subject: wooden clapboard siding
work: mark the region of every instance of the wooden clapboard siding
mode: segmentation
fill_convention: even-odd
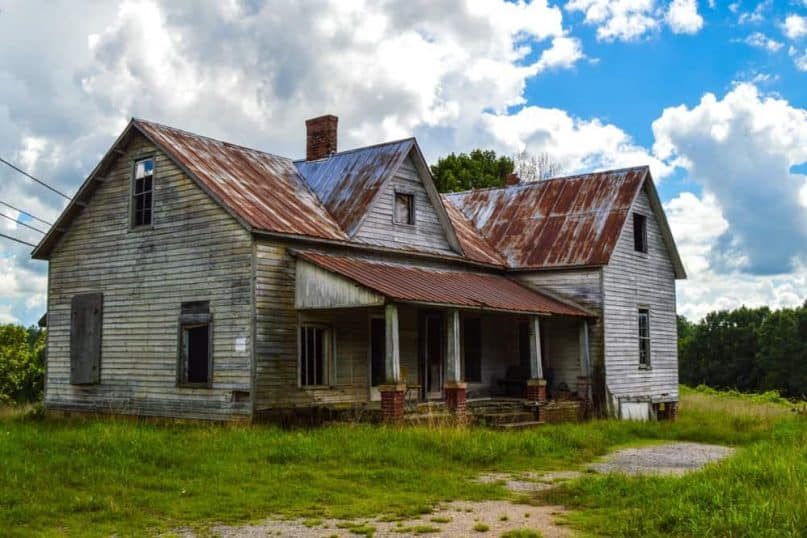
[[[602,283],[602,268],[590,268],[588,269],[574,269],[543,271],[537,271],[526,273],[519,273],[517,279],[524,284],[536,288],[560,294],[577,302],[591,311],[596,315],[601,316],[603,300]],[[604,340],[603,325],[601,317],[595,320],[590,320],[589,335],[591,362],[593,366],[602,365],[604,356]],[[565,334],[570,322],[556,324],[549,322],[548,327],[560,327],[562,334],[558,338],[569,339],[569,335]],[[574,334],[574,346],[577,350],[578,334]],[[572,357],[575,364],[579,365],[579,356]],[[579,326],[580,321],[573,321],[572,324]],[[553,334],[550,329],[546,336]],[[570,354],[569,360],[573,360]]]
[[[354,239],[359,242],[395,248],[417,248],[452,254],[453,252],[428,193],[410,155],[402,163],[392,178],[384,185],[355,234]],[[393,223],[394,194],[397,190],[414,195],[415,205],[415,226]]]
[[[577,377],[581,375],[579,334],[581,321],[575,318],[561,317],[552,317],[541,320],[542,330],[542,349],[543,361],[546,369],[545,374],[546,379],[552,378],[550,389],[556,389],[563,383],[572,391],[576,390]]]
[[[642,188],[631,210],[647,216],[648,253],[634,251],[633,218],[629,216],[619,238],[610,262],[603,270],[604,304],[603,314],[605,346],[606,386],[614,398],[648,398],[676,400],[678,395],[677,343],[675,279],[672,262],[662,237],[658,222],[651,208],[646,188]],[[651,370],[639,369],[638,309],[642,305],[650,308]]]
[[[518,323],[518,317],[513,315],[490,313],[482,313],[476,314],[464,313],[465,316],[476,316],[481,318],[481,345],[482,349],[481,368],[481,383],[468,383],[468,391],[471,396],[483,396],[498,391],[498,381],[505,378],[508,367],[519,364],[518,335],[517,331]],[[461,354],[463,353],[461,337]]]
[[[44,402],[49,409],[81,410],[206,419],[228,419],[249,417],[249,401],[232,401],[232,391],[250,391],[251,317],[251,236],[163,154],[138,135],[113,165],[105,180],[51,254],[49,281],[47,390]],[[213,318],[213,367],[211,388],[176,387],[178,324],[181,302],[208,300]],[[100,384],[82,386],[70,385],[70,301],[76,294],[103,292],[103,315]],[[129,231],[129,206],[131,158],[148,153],[155,154],[154,227]],[[235,340],[246,338],[246,350],[236,351]]]

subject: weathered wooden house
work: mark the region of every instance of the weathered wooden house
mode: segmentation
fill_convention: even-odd
[[[464,409],[466,402],[508,396],[549,411],[558,400],[621,417],[645,418],[673,415],[678,398],[675,280],[686,276],[647,166],[440,196],[414,138],[338,152],[336,116],[308,120],[306,160],[296,161],[133,118],[33,253],[34,258],[48,260],[48,351],[45,401],[46,409],[225,420],[253,420],[301,409],[349,407],[381,409],[385,419],[396,419],[417,402],[443,401],[449,409]]]

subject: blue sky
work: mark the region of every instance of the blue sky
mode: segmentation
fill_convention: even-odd
[[[807,1],[585,0],[551,1],[457,0],[453,2],[331,1],[160,2],[155,0],[33,2],[0,0],[0,155],[72,194],[133,115],[292,157],[304,153],[304,119],[328,112],[339,116],[341,149],[415,135],[431,161],[449,152],[484,147],[505,154],[547,152],[569,172],[649,163],[690,278],[678,284],[678,311],[695,319],[714,309],[750,305],[788,306],[805,301],[807,290]],[[34,322],[45,310],[46,264],[29,260],[29,248],[0,239],[0,321]],[[0,166],[0,198],[52,221],[59,215],[65,201],[6,168]],[[41,235],[2,219],[0,232],[36,243]]]

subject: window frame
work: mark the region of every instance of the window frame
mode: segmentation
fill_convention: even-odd
[[[637,212],[633,212],[633,233],[634,251],[647,254],[648,250],[648,236],[647,223],[648,219],[647,216]],[[637,230],[637,224],[640,224],[640,230]]]
[[[335,332],[332,326],[326,323],[302,321],[298,323],[297,332],[297,380],[298,388],[305,389],[330,388],[334,386],[333,381],[335,345]],[[322,339],[323,345],[322,370],[322,383],[316,384],[303,383],[303,369],[304,365],[303,348],[303,331],[308,329],[323,330],[323,335]]]
[[[651,311],[649,306],[641,305],[637,307],[637,334],[639,358],[639,369],[651,369],[652,365],[652,349],[651,326]],[[642,335],[642,321],[643,315],[646,319],[646,335]],[[645,356],[643,361],[643,353]]]
[[[416,198],[415,193],[404,190],[399,190],[395,189],[393,193],[392,216],[392,220],[394,224],[402,226],[416,226]],[[399,195],[407,197],[410,201],[408,215],[409,222],[400,222],[397,217],[397,203]]]
[[[130,188],[129,199],[129,231],[148,229],[153,228],[154,224],[154,216],[156,177],[156,155],[153,153],[146,153],[135,156],[131,160]],[[152,160],[151,187],[151,194],[149,210],[150,220],[148,223],[136,224],[136,195],[135,190],[137,178],[136,179],[137,168],[137,164],[147,160]]]
[[[209,301],[190,301],[181,303],[178,321],[178,328],[176,384],[178,387],[195,388],[211,388],[213,383],[214,331],[213,315],[210,311]],[[184,352],[184,337],[186,329],[196,328],[203,326],[208,326],[208,355],[207,382],[188,382],[187,367],[188,358]]]

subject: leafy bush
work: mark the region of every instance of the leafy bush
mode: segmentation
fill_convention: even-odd
[[[42,398],[44,387],[45,332],[34,327],[27,329],[18,325],[7,324],[0,326],[0,404],[27,403],[36,402]]]

